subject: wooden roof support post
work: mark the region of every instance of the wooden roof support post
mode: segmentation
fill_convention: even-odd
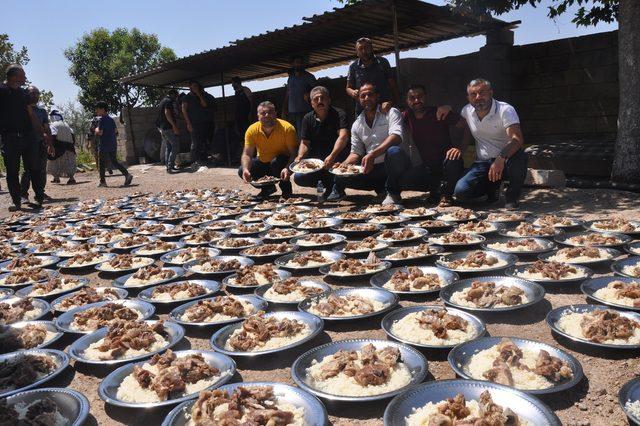
[[[222,92],[222,96],[223,100],[222,105],[223,115],[225,134],[225,138],[227,158],[227,166],[231,167],[231,150],[229,138],[229,131],[227,117],[226,104],[226,100],[224,78],[224,72],[220,72],[220,77]]]
[[[399,92],[402,93],[402,89],[400,67],[400,49],[399,45],[398,24],[397,19],[396,0],[392,0],[392,9],[393,31],[394,51],[396,67],[396,80]]]

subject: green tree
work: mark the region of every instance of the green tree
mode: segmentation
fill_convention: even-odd
[[[126,86],[117,81],[125,76],[156,67],[165,62],[175,60],[176,56],[172,49],[162,46],[155,34],[146,34],[135,28],[131,30],[119,28],[111,32],[104,28],[98,28],[86,34],[74,45],[65,50],[64,55],[71,63],[69,74],[80,89],[78,100],[85,109],[91,110],[97,101],[102,100],[107,102],[113,112],[119,112],[126,107],[154,105],[164,96],[161,88]]]
[[[4,70],[11,64],[18,64],[24,66],[30,61],[27,48],[24,46],[17,50],[14,47],[13,43],[10,42],[7,34],[0,34],[0,72],[4,73]],[[53,92],[41,89],[41,103],[48,111],[53,105]]]

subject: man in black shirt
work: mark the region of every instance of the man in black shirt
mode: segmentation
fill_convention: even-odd
[[[251,90],[247,87],[242,85],[242,83],[239,77],[232,77],[232,86],[235,92],[234,103],[235,108],[234,117],[235,130],[238,137],[242,142],[243,140],[247,129],[253,120],[255,108],[253,106],[253,96]],[[234,158],[237,150],[235,146],[232,151]],[[240,144],[240,150],[242,149]]]
[[[334,184],[333,175],[327,171],[335,162],[344,160],[348,151],[344,149],[349,143],[349,125],[344,111],[332,106],[329,92],[324,86],[317,86],[310,91],[310,99],[313,110],[306,114],[303,118],[300,135],[301,141],[295,162],[298,162],[304,158],[316,158],[324,161],[324,169],[311,173],[295,173],[293,178],[297,185],[303,187],[316,187],[318,181],[322,181],[325,191],[323,195],[326,199]]]
[[[29,97],[27,91],[22,87],[26,82],[26,76],[22,67],[14,64],[6,68],[6,82],[0,85],[0,137],[2,141],[2,153],[6,169],[7,184],[13,203],[9,208],[9,212],[20,210],[21,206],[19,175],[19,169],[21,157],[26,169],[28,169],[31,176],[40,176],[39,150],[33,125],[37,120],[32,110],[29,106]],[[40,207],[44,198],[44,189],[41,179],[33,179],[36,206]]]
[[[178,96],[178,91],[172,88],[159,104],[159,109],[158,116],[156,120],[156,125],[162,137],[165,147],[165,162],[168,174],[176,171],[175,166],[176,157],[179,152],[180,148],[178,136],[180,132],[177,122],[177,118],[174,113],[175,111],[175,103]]]
[[[211,94],[207,93],[199,82],[192,80],[189,84],[190,91],[184,98],[182,105],[183,114],[187,125],[187,129],[191,136],[191,160],[196,167],[200,163],[206,163],[208,158],[208,149],[215,131],[215,99]]]

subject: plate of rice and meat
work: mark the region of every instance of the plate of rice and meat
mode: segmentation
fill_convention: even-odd
[[[584,223],[582,221],[574,218],[555,215],[543,215],[536,218],[531,222],[534,226],[541,227],[551,227],[559,229],[565,229],[574,228],[582,225]]]
[[[316,172],[324,168],[324,163],[322,160],[313,158],[306,158],[308,159],[303,159],[298,162],[292,163],[289,167],[290,170],[295,173],[307,174]]]
[[[614,218],[595,220],[584,223],[584,227],[590,230],[601,232],[612,232],[633,235],[640,234],[640,221],[634,220],[629,220],[617,217],[612,217]]]
[[[615,276],[613,277],[601,277],[588,280],[581,285],[581,291],[588,297],[600,303],[616,308],[640,311],[640,278],[620,277]]]
[[[278,269],[272,264],[265,264],[261,265],[256,265],[244,266],[237,270],[237,272],[224,278],[222,282],[226,287],[237,289],[252,289],[259,286],[281,282],[291,276],[290,272]]]
[[[345,255],[337,252],[321,250],[312,250],[289,254],[277,258],[274,263],[280,267],[293,272],[307,272],[333,263],[345,257]]]
[[[9,397],[0,406],[0,417],[4,419],[12,419],[16,424],[25,425],[81,426],[84,424],[89,414],[89,400],[82,394],[74,390],[65,388],[42,388],[19,392]]]
[[[16,291],[15,295],[21,297],[36,297],[48,300],[55,298],[66,293],[78,290],[88,284],[89,280],[85,278],[66,276],[65,277],[57,276],[49,279],[49,280],[34,284]]]
[[[472,210],[463,208],[454,208],[444,211],[437,216],[436,215],[436,219],[449,222],[465,222],[478,219],[479,217],[477,213]]]
[[[556,248],[556,244],[548,240],[541,238],[533,237],[525,238],[500,238],[485,242],[480,246],[484,249],[514,254],[520,256],[531,256],[550,251]]]
[[[455,272],[469,274],[474,274],[492,272],[505,269],[515,264],[517,260],[515,255],[500,252],[487,250],[483,251],[479,250],[459,252],[442,256],[436,261],[436,265]]]
[[[335,175],[340,176],[355,176],[363,174],[363,167],[359,165],[351,164],[347,164],[335,163],[329,170],[329,172]]]
[[[628,257],[627,259],[619,260],[611,264],[611,269],[616,275],[628,277],[633,278],[640,278],[640,255],[635,257]]]
[[[185,270],[180,267],[171,267],[151,265],[141,268],[133,273],[116,278],[113,282],[115,286],[126,288],[136,288],[140,289],[159,284],[165,283],[181,277],[185,274]]]
[[[576,233],[568,233],[556,236],[555,241],[561,244],[577,247],[615,247],[623,245],[631,241],[632,238],[625,234],[606,232],[580,232]]]
[[[263,285],[256,288],[254,294],[273,305],[297,305],[304,300],[310,297],[315,296],[330,291],[330,287],[326,283],[315,281],[291,277],[276,283]]]
[[[58,316],[55,321],[56,327],[61,330],[68,333],[83,334],[87,334],[121,320],[144,320],[150,318],[155,312],[155,307],[149,303],[141,300],[137,300],[117,299],[119,300],[97,302],[71,309]]]
[[[421,294],[430,294],[438,292],[443,288],[451,284],[459,279],[458,274],[441,268],[428,266],[409,266],[407,267],[398,267],[386,270],[375,275],[370,279],[370,284],[375,287],[382,288],[396,294],[414,295]]]
[[[281,178],[267,175],[255,180],[253,180],[249,183],[253,186],[257,188],[260,188],[268,186],[274,185],[280,182]]]
[[[346,237],[340,234],[334,233],[315,233],[293,238],[290,241],[290,243],[303,248],[310,248],[312,249],[317,248],[330,247],[336,245],[345,241]]]
[[[12,324],[17,322],[37,320],[47,315],[50,311],[50,305],[45,301],[37,298],[12,296],[0,300],[0,325],[5,325]]]
[[[158,285],[146,289],[140,292],[137,296],[138,299],[157,305],[166,305],[178,303],[183,303],[209,296],[217,292],[221,289],[221,284],[213,280],[187,280]]]
[[[209,259],[217,256],[221,253],[218,249],[200,246],[189,247],[169,252],[160,257],[160,261],[166,264],[181,266],[190,261],[198,259]]]
[[[105,301],[110,301],[124,299],[128,296],[127,290],[115,287],[94,287],[84,286],[81,290],[64,295],[57,298],[51,302],[51,307],[54,311],[61,312],[65,312],[72,309],[94,303]]]
[[[479,245],[486,241],[486,237],[476,234],[457,232],[459,231],[452,231],[452,232],[437,234],[432,234],[426,237],[426,239],[429,243],[438,245],[447,248],[447,247],[456,248],[468,247],[472,246]]]
[[[31,349],[14,352],[0,356],[0,398],[4,398],[25,390],[40,386],[60,374],[69,364],[69,358],[67,354],[61,351],[52,349]]]
[[[333,264],[320,267],[319,271],[320,273],[336,280],[343,280],[341,281],[366,279],[375,274],[390,268],[392,263],[380,260],[375,255],[371,255],[366,259],[362,259],[346,258],[338,260]]]
[[[592,247],[565,247],[556,251],[540,254],[537,259],[549,262],[550,261],[581,265],[595,265],[595,264],[607,262],[617,257],[621,254],[618,250],[610,248]]]
[[[254,261],[246,257],[238,256],[219,256],[209,259],[197,259],[189,262],[184,265],[184,269],[192,273],[205,276],[223,276],[231,274],[238,271],[242,266],[250,266],[254,264]]]
[[[424,261],[437,255],[445,251],[446,250],[442,247],[425,243],[414,246],[408,246],[394,247],[383,250],[376,253],[376,256],[385,261],[391,262],[392,265],[400,265],[413,264]]]
[[[252,295],[223,295],[215,297],[193,301],[179,306],[172,310],[169,315],[172,320],[182,325],[203,327],[204,326],[218,326],[240,321],[247,317],[267,308],[267,304],[264,300]]]
[[[64,333],[56,328],[55,324],[51,321],[26,321],[0,326],[0,354],[4,354],[23,350],[44,348],[51,345],[63,336]]]
[[[132,254],[124,253],[118,254],[106,261],[95,265],[95,269],[106,274],[124,274],[129,273],[150,265],[156,261],[153,258],[140,256],[136,256]]]
[[[580,282],[593,276],[593,271],[587,267],[575,264],[562,263],[553,261],[547,262],[539,260],[533,263],[511,267],[505,271],[505,275],[519,278],[547,285],[550,284],[568,284]]]
[[[298,309],[304,312],[310,313],[319,317],[326,321],[349,321],[358,320],[380,315],[393,309],[398,304],[398,297],[394,294],[386,290],[379,288],[364,288],[345,288],[310,297],[299,303]]]

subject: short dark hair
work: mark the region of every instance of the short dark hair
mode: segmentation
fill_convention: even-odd
[[[103,101],[99,101],[95,104],[95,108],[98,109],[103,109],[108,112],[108,106],[107,102]]]
[[[22,66],[18,64],[11,64],[9,65],[8,65],[5,71],[6,78],[7,80],[12,77],[19,73],[19,72],[23,70]]]
[[[409,91],[416,90],[422,90],[426,95],[427,91],[426,88],[424,85],[416,83],[414,83],[410,85],[407,90],[407,95]]]
[[[377,95],[378,91],[377,87],[373,82],[369,81],[363,81],[360,85],[359,90],[361,90],[365,85],[369,85],[372,86],[374,93],[376,93]]]
[[[234,83],[241,83],[241,79],[239,77],[235,76],[233,78],[232,76],[231,82]]]
[[[189,86],[193,85],[191,84],[195,84],[201,89],[203,89],[203,87],[201,83],[199,81],[195,80],[190,80],[188,83]]]
[[[169,91],[168,89],[167,95],[169,96],[173,95],[177,96],[179,93],[177,89],[170,89]]]
[[[296,54],[291,57],[291,62],[296,61],[294,60],[299,59],[304,62],[304,58],[303,56],[299,54]]]
[[[356,44],[368,44],[372,45],[373,44],[371,39],[367,37],[360,37],[356,42]]]

